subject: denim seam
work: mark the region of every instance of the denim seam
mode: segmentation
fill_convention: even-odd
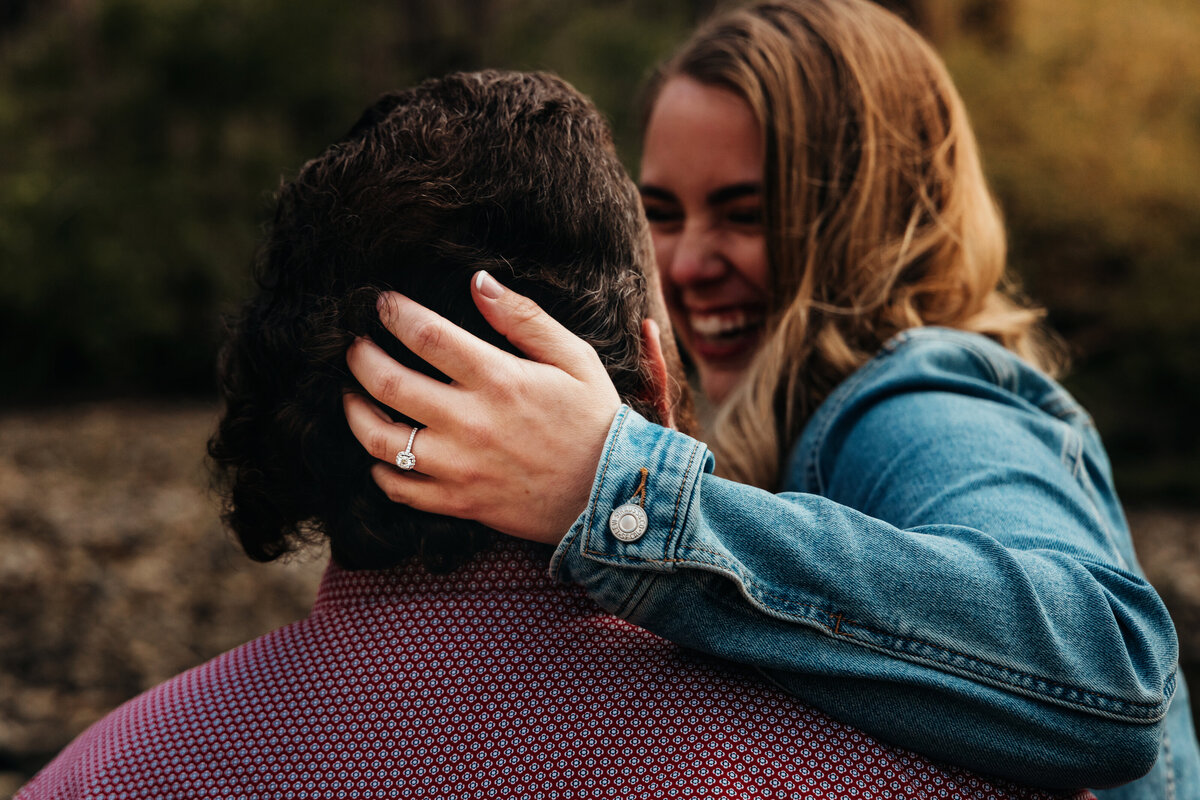
[[[967,339],[962,341],[956,341],[956,344],[969,354],[984,368],[990,376],[994,385],[1007,391],[1016,396],[1021,397],[1017,383],[1018,375],[1017,371],[1006,363],[999,362],[994,359],[982,348],[978,347],[974,341]]]
[[[824,478],[819,470],[819,456],[823,449],[826,438],[835,421],[840,418],[843,407],[857,396],[855,389],[882,367],[903,346],[920,338],[917,334],[923,331],[929,331],[930,338],[952,342],[974,357],[992,379],[995,385],[1015,391],[1015,387],[1009,387],[1005,384],[1015,382],[1015,372],[1005,373],[1014,380],[1006,381],[1000,373],[999,366],[969,338],[934,336],[931,328],[905,330],[887,342],[881,352],[849,376],[838,388],[839,398],[833,406],[818,409],[822,416],[821,427],[814,433],[814,444],[810,451],[805,470],[817,494],[825,494]]]
[[[1070,398],[1061,391],[1056,391],[1034,403],[1037,407],[1054,417],[1068,423],[1077,422],[1086,425],[1091,422],[1089,415]]]
[[[674,563],[678,560],[670,557],[671,545],[679,520],[679,515],[683,498],[690,481],[697,454],[701,448],[701,444],[697,442],[693,444],[676,499],[671,523],[664,541],[664,552],[662,558],[654,559],[638,556],[630,556],[608,552],[601,547],[593,548],[590,544],[590,535],[592,531],[592,523],[595,517],[591,512],[598,502],[604,480],[606,476],[610,458],[625,418],[623,416],[612,438],[612,445],[605,455],[605,459],[592,503],[589,509],[590,516],[587,525],[589,536],[582,544],[583,553],[590,556],[598,556],[604,559],[618,559],[640,563]]]
[[[672,520],[668,533],[668,537],[673,536],[675,532],[677,523],[679,522],[679,514],[685,491],[689,485],[692,472],[692,468],[695,461],[696,455],[700,448],[700,443],[696,442],[693,446],[686,466],[676,499]]]
[[[1011,385],[1016,375],[1015,371],[993,360],[985,349],[978,346],[976,339],[957,329],[939,329],[928,327],[913,329],[906,332],[908,335],[902,344],[922,338],[926,338],[942,342],[948,342],[974,356],[979,364],[985,369],[995,385],[1008,389],[1015,394],[1015,386]]]
[[[1093,520],[1099,527],[1103,534],[1106,542],[1121,569],[1129,569],[1129,565],[1122,553],[1115,534],[1106,518],[1096,494],[1094,486],[1087,474],[1084,466],[1085,456],[1085,445],[1082,435],[1073,427],[1068,427],[1068,435],[1077,445],[1074,459],[1075,463],[1072,475],[1087,501]],[[1067,442],[1064,440],[1064,455],[1066,451]]]
[[[838,388],[839,397],[834,405],[828,408],[822,407],[818,410],[822,416],[820,429],[814,433],[814,443],[807,458],[806,473],[810,478],[816,494],[824,494],[824,480],[819,467],[820,456],[829,432],[836,420],[840,418],[843,407],[857,396],[854,389],[881,367],[907,339],[906,338],[869,361],[847,378]]]
[[[578,535],[580,539],[580,549],[583,554],[588,552],[587,544],[592,533],[592,526],[603,489],[609,463],[617,441],[625,422],[629,408],[623,404],[616,413],[613,423],[615,427],[607,440],[599,476],[595,481],[585,513],[586,517],[583,528]],[[552,576],[556,580],[561,579],[562,565],[567,559],[566,554],[556,563],[553,558],[551,564]]]
[[[604,462],[591,499],[588,510],[588,517],[585,527],[586,536],[581,544],[585,553],[589,551],[588,543],[591,537],[593,524],[595,520],[597,507],[602,493],[611,457],[627,417],[627,410],[624,406],[618,411],[619,419],[604,456]]]
[[[725,572],[742,584],[748,595],[750,587],[754,585],[754,594],[766,609],[783,617],[816,623],[837,638],[854,640],[867,647],[884,652],[907,656],[906,660],[947,667],[955,667],[976,677],[982,677],[1001,685],[1025,690],[1039,697],[1052,697],[1072,707],[1083,707],[1104,710],[1143,710],[1157,715],[1162,703],[1140,703],[1052,681],[916,638],[899,636],[891,632],[872,627],[816,605],[783,597],[750,582],[721,554],[701,547],[689,547],[688,550],[712,555],[713,559],[689,558],[666,558],[660,563],[713,567]],[[916,653],[893,644],[875,642],[855,636],[853,632],[841,629],[843,625],[860,628],[863,632],[883,637],[895,643],[908,643],[990,669],[986,671],[973,670],[962,664],[951,663],[948,659]],[[647,559],[588,551],[594,555],[646,564]],[[1068,692],[1078,697],[1081,702],[1073,702],[1062,694]],[[815,614],[803,614],[794,609],[810,609]],[[834,622],[817,619],[816,614]],[[1053,691],[1039,691],[1039,686]],[[1143,715],[1136,719],[1153,719]]]
[[[1004,676],[1010,676],[1014,679],[1022,679],[1044,686],[1048,689],[1061,690],[1076,694],[1083,700],[1095,700],[1105,705],[1114,705],[1120,708],[1141,709],[1154,712],[1162,703],[1140,703],[1082,689],[1078,687],[1048,680],[1042,677],[999,665],[971,655],[913,638],[898,636],[890,632],[876,629],[853,620],[842,620],[847,624],[861,628],[864,632],[878,635],[899,642],[909,643],[933,650],[992,669]],[[1018,681],[1014,682],[996,675],[989,675],[994,680],[1011,685],[1034,690]],[[854,639],[853,633],[844,632],[843,635]],[[1051,692],[1052,696],[1062,699],[1061,695]],[[899,648],[889,648],[901,652],[909,652]],[[1086,704],[1095,707],[1095,702]],[[941,663],[939,659],[929,659]],[[945,661],[947,666],[953,665]],[[908,653],[915,656],[920,654]]]
[[[999,673],[1043,684],[1048,688],[1067,690],[1078,694],[1083,698],[1091,698],[1112,703],[1122,707],[1139,708],[1150,710],[1157,709],[1162,703],[1141,703],[1086,690],[1070,685],[1051,681],[1039,676],[1027,673],[987,661],[976,656],[961,652],[916,638],[900,636],[888,631],[875,628],[855,620],[847,620],[841,615],[800,601],[799,605],[813,608],[838,619],[843,624],[860,628],[863,632],[884,637],[898,643],[910,643],[992,669]],[[771,598],[774,602],[784,604],[796,604],[797,602],[759,588],[760,593]],[[852,632],[843,631],[841,635],[850,638],[856,638]],[[900,652],[904,652],[910,655],[919,655],[899,648],[893,648]],[[1006,683],[1003,679],[993,675],[992,678]]]
[[[691,559],[665,557],[656,559],[643,556],[611,553],[601,549],[584,548],[585,555],[597,557],[595,560],[619,560],[642,564],[681,564],[692,563]]]
[[[1083,441],[1073,427],[1067,425],[1067,431],[1063,441],[1063,447],[1059,459],[1069,468],[1073,478],[1078,482],[1082,468],[1083,458]]]
[[[784,597],[751,582],[722,554],[700,547],[689,547],[689,551],[709,554],[713,560],[672,558],[673,563],[715,567],[728,572],[748,590],[753,585],[757,597],[765,608],[783,616],[817,623],[839,639],[851,639],[873,649],[902,655],[928,663],[951,667],[956,666],[964,672],[983,677],[1002,685],[1023,689],[1040,696],[1053,697],[1073,707],[1083,707],[1111,710],[1109,706],[1132,710],[1142,709],[1156,714],[1162,703],[1140,703],[1052,681],[916,638],[899,636],[891,632],[875,628],[816,605]],[[898,647],[856,637],[852,631],[842,630],[843,625],[854,626],[867,633],[883,637],[897,643],[909,643],[990,669],[986,672],[970,670],[965,666],[932,656],[926,656]],[[797,608],[807,609],[834,622],[826,622],[810,614],[798,613]],[[1061,693],[1069,692],[1086,702],[1074,703]],[[1038,686],[1060,691],[1038,691]]]
[[[633,588],[627,601],[617,612],[617,616],[629,620],[634,616],[648,595],[650,588],[656,577],[651,573],[644,573]]]
[[[1166,800],[1176,800],[1177,795],[1176,790],[1176,780],[1170,741],[1170,732],[1168,727],[1164,726],[1163,734],[1162,755],[1162,759],[1165,766],[1166,776]]]

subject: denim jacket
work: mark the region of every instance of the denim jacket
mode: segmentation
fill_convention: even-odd
[[[807,703],[882,739],[982,772],[1047,787],[1104,787],[1144,777],[1101,798],[1200,798],[1200,758],[1178,662],[1177,636],[1163,603],[1141,573],[1100,440],[1088,416],[1059,385],[984,336],[925,327],[902,333],[837,388],[814,414],[790,454],[781,495],[714,477],[714,458],[703,444],[621,408],[609,432],[588,505],[554,554],[552,573],[581,585],[606,609],[678,643],[750,665]],[[633,500],[646,511],[646,530],[616,536],[609,528],[614,509]],[[642,467],[649,471],[644,494],[635,499]]]

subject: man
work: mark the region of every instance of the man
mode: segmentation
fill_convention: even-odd
[[[430,349],[437,325],[404,324],[414,304],[380,290],[396,290],[509,350],[476,313],[465,286],[483,268],[540,304],[592,345],[624,401],[654,421],[686,421],[673,373],[673,345],[652,319],[661,313],[644,219],[633,186],[617,162],[605,124],[588,101],[551,76],[490,72],[451,76],[378,101],[349,133],[282,187],[274,223],[259,256],[258,292],[245,308],[225,354],[222,373],[225,413],[209,447],[229,500],[226,519],[251,557],[269,561],[310,540],[327,540],[333,557],[310,617],[225,654],[133,700],[83,734],[17,796],[25,800],[47,797],[668,797],[1001,797],[1023,793],[873,741],[723,664],[695,656],[601,611],[579,591],[547,577],[548,550],[505,539],[472,524],[391,504],[371,483],[371,457],[357,445],[342,416],[348,345],[367,361],[391,355],[413,369],[430,371],[378,323],[377,298],[399,339]],[[416,470],[439,455],[413,432],[398,457]],[[374,413],[352,398],[350,415]]]

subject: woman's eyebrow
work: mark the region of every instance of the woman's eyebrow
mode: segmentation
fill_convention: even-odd
[[[709,193],[706,198],[708,205],[718,205],[748,196],[756,196],[761,194],[762,189],[761,182],[751,181],[721,187]]]
[[[711,205],[717,205],[748,196],[760,195],[762,190],[761,182],[749,181],[740,183],[723,186],[710,192],[706,197],[706,202]],[[676,202],[677,198],[672,192],[662,187],[651,184],[643,184],[638,187],[643,198],[649,198],[669,202]]]
[[[639,185],[638,189],[643,198],[647,197],[667,202],[676,202],[675,194],[664,188],[650,184],[647,185]]]

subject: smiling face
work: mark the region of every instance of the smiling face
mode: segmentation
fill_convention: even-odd
[[[675,331],[695,362],[704,392],[713,402],[721,402],[741,378],[761,343],[767,308],[768,272],[762,185],[764,155],[760,127],[747,102],[732,92],[680,76],[667,80],[655,101],[646,131],[641,168],[641,194],[651,229],[666,302]]]

